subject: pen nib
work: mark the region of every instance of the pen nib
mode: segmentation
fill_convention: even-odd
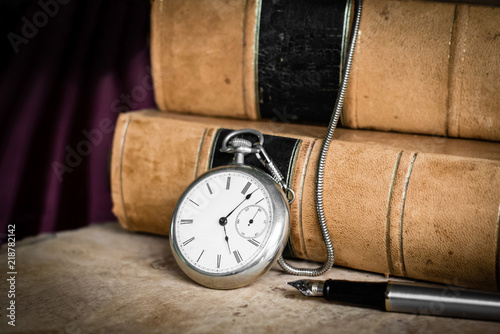
[[[295,281],[287,282],[287,284],[292,286],[296,288],[298,290],[305,296],[311,297],[314,296],[323,296],[323,282],[319,281],[314,281],[299,280]]]
[[[310,290],[308,289],[306,284],[307,282],[302,280],[299,280],[295,281],[287,282],[287,284],[292,286],[299,290],[303,295],[307,296],[310,294]]]

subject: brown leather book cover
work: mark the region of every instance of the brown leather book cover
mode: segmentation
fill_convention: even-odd
[[[361,128],[500,141],[500,63],[500,7],[433,2],[376,0],[366,0],[364,4],[364,11],[361,19],[359,36],[343,113],[342,125],[352,128]]]
[[[159,109],[176,112],[247,119],[269,119],[285,122],[327,124],[335,103],[354,4],[351,0],[325,2],[292,0],[284,1],[268,1],[154,0],[152,11],[152,59],[156,99]],[[364,0],[359,35],[341,123],[346,127],[500,141],[500,36],[500,7],[455,2],[392,0]]]
[[[336,251],[336,265],[393,275],[459,285],[486,290],[498,290],[500,275],[499,243],[500,165],[500,143],[358,130],[337,129],[327,157],[324,188],[324,197],[326,220]],[[133,230],[167,235],[173,210],[180,195],[197,176],[223,162],[217,148],[225,129],[255,128],[272,137],[267,150],[271,157],[281,154],[279,167],[297,196],[291,207],[291,233],[289,248],[295,257],[321,262],[326,256],[316,216],[315,191],[316,168],[325,128],[272,122],[241,121],[163,113],[153,110],[121,114],[115,132],[111,169],[114,212],[124,227]]]

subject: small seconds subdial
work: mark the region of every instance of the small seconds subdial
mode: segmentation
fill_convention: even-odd
[[[238,214],[236,218],[236,229],[241,236],[245,238],[255,238],[262,234],[263,231],[265,230],[268,223],[268,215],[265,209],[258,205],[249,205],[241,210]]]

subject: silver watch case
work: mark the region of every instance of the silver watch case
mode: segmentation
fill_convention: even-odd
[[[239,164],[219,167],[209,170],[196,179],[185,191],[180,198],[173,213],[170,230],[170,243],[173,255],[177,263],[184,273],[197,283],[210,288],[219,289],[232,289],[248,285],[269,270],[276,262],[285,247],[289,237],[290,221],[289,205],[284,193],[279,186],[270,176],[259,169],[247,165]],[[186,196],[194,186],[212,175],[227,171],[245,173],[259,180],[269,193],[272,200],[272,206],[274,217],[269,238],[259,254],[250,262],[246,265],[234,271],[220,274],[214,273],[204,272],[188,263],[180,251],[178,245],[179,241],[175,232],[174,223],[177,218],[177,212],[180,204],[184,201]]]

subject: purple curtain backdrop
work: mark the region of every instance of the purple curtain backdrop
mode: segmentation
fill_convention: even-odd
[[[88,224],[112,220],[109,174],[109,163],[114,126],[118,113],[154,106],[148,39],[150,7],[149,1],[103,0],[41,0],[18,2],[9,15],[3,7],[1,16],[11,23],[2,27],[4,35],[0,77],[0,226],[3,240],[9,224],[15,224],[17,239],[38,233],[77,228]]]

